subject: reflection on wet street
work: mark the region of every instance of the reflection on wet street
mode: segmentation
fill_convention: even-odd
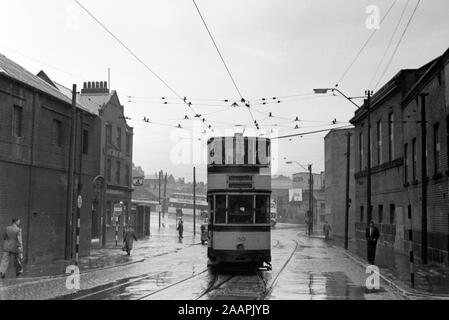
[[[151,259],[142,265],[142,274],[136,277],[126,278],[109,285],[79,292],[70,299],[112,299],[117,300],[130,299],[154,300],[181,299],[191,300],[198,299],[227,299],[231,300],[278,299],[310,300],[325,299],[399,299],[399,296],[381,282],[381,290],[371,291],[364,289],[367,275],[364,270],[322,239],[306,237],[298,226],[280,224],[272,232],[272,271],[248,270],[212,269],[207,267],[207,247],[199,245],[186,247],[169,254]]]

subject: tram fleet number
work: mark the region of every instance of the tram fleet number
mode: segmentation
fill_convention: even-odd
[[[219,314],[227,316],[239,315],[244,316],[248,316],[253,317],[261,315],[270,315],[269,305],[241,305],[243,304],[236,305],[230,304],[232,305],[223,304],[220,309],[216,307],[194,306],[189,306],[187,303],[185,306],[179,307],[178,312],[179,315],[183,315],[202,316],[208,318],[214,314]]]

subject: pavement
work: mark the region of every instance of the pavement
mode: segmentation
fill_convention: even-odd
[[[92,248],[89,256],[80,257],[78,265],[81,274],[139,263],[151,258],[175,252],[182,247],[194,245],[200,243],[199,237],[194,238],[190,229],[186,228],[182,242],[181,243],[174,229],[164,229],[158,230],[156,226],[152,226],[152,235],[138,240],[134,242],[133,250],[131,256],[127,256],[121,249],[121,242],[116,247],[114,242],[108,242],[105,248]],[[75,265],[75,261],[62,259],[41,263],[24,265],[24,273],[16,279],[12,265],[10,266],[5,279],[0,280],[0,290],[13,288],[17,286],[22,286],[26,284],[40,282],[51,279],[63,278],[67,276],[66,271],[67,267]]]
[[[430,264],[424,265],[416,261],[414,265],[415,281],[414,289],[411,284],[409,256],[396,252],[391,248],[378,245],[376,252],[376,264],[379,268],[381,278],[387,282],[402,294],[406,299],[449,299],[449,267],[437,264]],[[369,265],[366,258],[366,247],[364,243],[357,243],[354,241],[348,241],[348,250],[344,250],[344,238],[334,238],[328,241],[328,244],[341,250],[341,253],[346,255],[365,268]],[[324,239],[320,234],[314,237],[316,237]]]

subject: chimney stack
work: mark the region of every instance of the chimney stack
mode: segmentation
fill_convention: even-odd
[[[85,82],[81,91],[81,94],[109,94],[109,89],[107,83],[107,81],[87,81],[89,82]]]

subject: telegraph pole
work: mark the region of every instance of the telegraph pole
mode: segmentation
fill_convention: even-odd
[[[350,185],[349,187],[350,179],[350,141],[351,133],[347,131],[346,137],[347,135],[347,148],[346,157],[347,161],[346,168],[346,195],[345,216],[345,239],[344,246],[347,251],[348,248],[348,239],[349,217],[349,210],[350,204],[349,193]]]
[[[78,196],[77,200],[76,223],[76,232],[75,237],[76,241],[75,252],[75,258],[76,264],[78,264],[79,258],[80,233],[81,222],[80,222],[82,202],[82,194],[81,196],[83,186],[82,181],[82,168],[83,142],[84,144],[83,137],[83,122],[84,118],[82,110],[80,111],[80,133],[79,160],[80,162],[79,167],[78,184],[78,188],[77,192]]]
[[[159,209],[162,209],[160,208],[161,204],[161,179],[162,171],[159,171],[158,177],[159,183]],[[161,210],[159,210],[159,230],[161,227]]]
[[[429,93],[420,93],[421,101],[421,146],[421,168],[422,190],[422,227],[421,248],[421,259],[423,264],[427,264],[427,157],[426,124],[426,97]]]
[[[367,129],[368,133],[367,138],[367,148],[368,146],[367,155],[367,212],[368,222],[370,222],[372,218],[372,214],[371,191],[371,122],[370,107],[372,91],[368,90],[364,92],[367,96],[366,102],[367,112]]]
[[[196,234],[196,169],[194,166],[193,171],[193,231],[194,237]]]
[[[313,218],[314,218],[313,211],[313,184],[312,165],[310,164],[308,165],[309,173],[309,209],[310,215],[309,220],[311,225],[310,229],[312,234],[313,234],[313,227],[314,223]]]
[[[67,212],[66,219],[66,234],[65,255],[66,259],[70,259],[72,256],[72,239],[73,233],[72,229],[73,209],[74,187],[73,183],[74,177],[75,139],[74,139],[76,132],[75,124],[76,118],[76,88],[77,88],[76,84],[73,84],[72,91],[72,103],[71,126],[69,154],[68,176],[67,183],[67,204],[66,208]]]
[[[162,209],[163,213],[163,217],[165,218],[166,206],[166,196],[167,180],[167,173],[165,173],[164,184],[163,201],[163,205]]]

